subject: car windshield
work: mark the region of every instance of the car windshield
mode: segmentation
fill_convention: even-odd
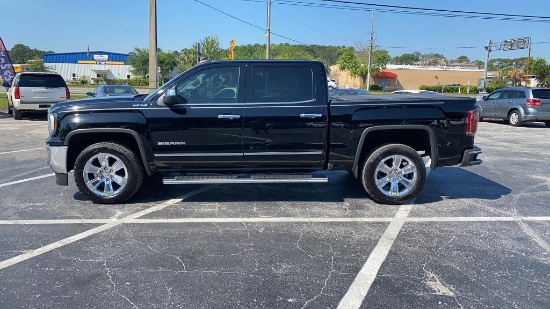
[[[105,89],[105,93],[108,94],[129,94],[127,95],[137,94],[137,91],[132,88],[133,87],[127,86],[106,86]]]

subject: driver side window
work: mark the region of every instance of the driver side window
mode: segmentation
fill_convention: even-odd
[[[487,98],[492,100],[496,99],[499,99],[502,92],[496,92],[492,94]]]
[[[181,103],[237,103],[239,67],[221,67],[219,68],[209,68],[196,73],[190,76],[176,86],[176,92],[178,99]]]

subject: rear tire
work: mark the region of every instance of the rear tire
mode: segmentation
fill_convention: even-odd
[[[13,117],[15,120],[19,120],[22,119],[22,111],[19,110],[14,107],[13,108]]]
[[[400,144],[388,144],[375,149],[364,162],[362,169],[361,180],[363,186],[365,190],[372,198],[375,201],[382,204],[390,204],[397,205],[404,204],[414,199],[421,191],[424,185],[426,178],[426,172],[425,165],[420,155],[412,148],[408,146]]]
[[[522,126],[522,123],[521,116],[518,110],[511,110],[508,116],[508,122],[511,126],[518,127]]]
[[[544,121],[545,125],[548,127],[550,127],[550,121]]]
[[[134,153],[132,150],[123,145],[111,142],[101,142],[89,146],[82,151],[76,159],[74,171],[74,176],[76,184],[81,193],[95,203],[104,204],[111,204],[124,202],[129,199],[139,190],[144,178],[144,169],[139,158]]]
[[[9,99],[8,102],[8,114],[12,115],[13,113],[13,109],[9,102]]]

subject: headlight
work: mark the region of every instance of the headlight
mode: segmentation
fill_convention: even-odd
[[[50,136],[54,136],[58,128],[58,123],[57,114],[53,113],[54,114],[48,114],[48,128],[49,134]]]

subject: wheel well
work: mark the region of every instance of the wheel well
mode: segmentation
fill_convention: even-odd
[[[508,115],[508,119],[510,115],[513,111],[517,111],[520,115],[521,117],[521,115],[520,111],[516,108],[513,108],[509,110]]]
[[[98,142],[111,142],[121,144],[130,149],[137,154],[136,156],[140,161],[142,163],[139,147],[134,137],[128,134],[120,133],[108,133],[108,138],[106,138],[106,133],[83,133],[71,137],[67,155],[67,166],[68,170],[73,170],[76,159],[81,152],[87,147]]]
[[[360,159],[357,161],[359,166],[364,161],[369,153],[380,146],[386,144],[401,144],[409,146],[418,152],[424,152],[425,155],[431,156],[431,150],[430,137],[428,131],[420,129],[396,129],[392,130],[386,130],[374,131],[367,134],[361,150]]]

